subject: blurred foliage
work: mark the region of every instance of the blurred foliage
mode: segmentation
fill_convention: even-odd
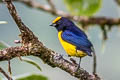
[[[7,48],[7,47],[4,43],[0,42],[0,50],[5,49],[3,48]]]
[[[120,7],[120,0],[115,0],[115,1]]]
[[[7,24],[7,22],[5,21],[0,21],[0,24]]]
[[[22,77],[15,80],[48,80],[48,78],[44,76],[36,74],[34,74],[24,77]]]
[[[26,62],[33,65],[38,69],[41,71],[41,69],[39,65],[34,61],[28,58],[23,58],[22,56],[22,61]]]
[[[65,3],[67,8],[73,15],[80,16],[92,16],[94,14],[100,9],[102,0],[64,0]]]

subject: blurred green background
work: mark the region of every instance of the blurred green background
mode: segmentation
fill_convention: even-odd
[[[120,29],[117,27],[113,27],[112,29],[108,34],[109,39],[107,40],[105,46],[105,50],[103,54],[102,49],[102,42],[101,31],[98,25],[94,27],[90,27],[88,30],[88,35],[93,44],[94,45],[97,57],[97,71],[100,76],[105,80],[119,80],[120,78],[120,56],[119,58],[120,54]],[[23,21],[35,34],[39,39],[41,41],[49,48],[59,53],[63,53],[62,54],[66,59],[67,57],[67,56],[60,44],[57,38],[57,31],[53,28],[49,26],[49,25],[55,17],[50,14],[49,13],[38,10],[31,8],[29,8],[20,3],[15,2],[15,5],[19,14]],[[13,76],[18,77],[22,75],[27,75],[33,73],[38,73],[42,75],[47,76],[49,80],[78,80],[67,73],[62,70],[61,70],[58,68],[52,68],[46,64],[45,64],[39,59],[35,57],[29,56],[27,57],[30,58],[34,60],[41,66],[42,70],[42,72],[41,72],[36,68],[30,64],[26,63],[21,61],[17,58],[11,60],[11,64]],[[4,4],[0,4],[0,21],[6,21],[9,23],[7,24],[1,24],[0,27],[0,41],[4,41],[5,42],[11,46],[19,46],[14,43],[14,40],[19,39],[20,39],[18,36],[20,33],[15,23],[11,17],[5,5]],[[120,17],[120,7],[115,4],[114,0],[103,0],[102,3],[102,5],[100,9],[97,13],[96,16],[105,16],[109,17],[118,18]],[[82,59],[81,67],[82,67],[91,73],[92,71],[92,58],[90,57],[86,57]],[[58,10],[59,9],[67,12],[66,7],[65,9],[64,1],[60,0],[54,0],[54,2]],[[1,62],[0,61],[0,66],[2,66],[7,72],[7,62],[5,61]],[[46,4],[45,0],[37,0],[42,4]],[[0,76],[3,78],[4,76],[1,74]],[[80,60],[76,58],[74,58],[77,60]]]

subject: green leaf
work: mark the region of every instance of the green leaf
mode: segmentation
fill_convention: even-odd
[[[39,65],[34,61],[28,58],[23,58],[22,56],[22,61],[26,62],[33,65],[38,69],[41,71],[41,69]]]
[[[102,0],[64,0],[65,3],[67,8],[73,15],[80,16],[92,16],[94,14],[100,9]]]
[[[15,80],[48,80],[48,78],[44,76],[36,74],[34,74],[24,77],[22,77]]]
[[[8,47],[7,45],[2,42],[0,42],[0,50],[1,50]]]
[[[7,24],[7,22],[5,21],[0,21],[0,24]]]

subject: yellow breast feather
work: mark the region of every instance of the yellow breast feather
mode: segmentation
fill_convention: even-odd
[[[87,54],[82,51],[78,50],[76,50],[76,46],[73,45],[63,40],[61,36],[62,32],[63,31],[59,31],[58,33],[58,37],[60,42],[67,54],[71,56],[82,57],[86,56]]]

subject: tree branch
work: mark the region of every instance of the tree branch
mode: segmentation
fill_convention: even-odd
[[[56,9],[53,3],[53,0],[47,0],[48,4],[49,4],[53,11],[52,10],[53,14],[52,12],[53,16],[55,12],[56,14]]]
[[[24,4],[25,4],[25,5],[30,7],[33,8],[47,12],[53,14],[51,15],[60,16],[66,17],[72,20],[81,24],[83,28],[88,28],[89,26],[90,25],[96,25],[94,24],[100,25],[100,29],[102,30],[102,37],[104,41],[108,39],[107,33],[109,29],[110,31],[112,27],[116,27],[114,26],[112,25],[119,25],[117,27],[119,27],[120,23],[120,18],[109,18],[101,16],[102,17],[93,17],[79,16],[74,16],[70,14],[66,13],[63,11],[57,9],[56,8],[54,12],[54,8],[50,7],[47,6],[49,5],[43,5],[34,0],[13,0],[16,1],[20,2]],[[52,6],[55,7],[53,3],[52,2],[53,5]],[[46,1],[50,1],[52,0],[48,0]],[[48,3],[51,5],[50,2]],[[91,27],[93,26],[90,26],[90,28]]]
[[[29,28],[25,25],[24,24],[18,15],[14,6],[15,5],[13,5],[11,0],[2,0],[7,3],[7,7],[10,13],[17,25],[21,33],[21,35],[20,36],[22,40],[22,43],[24,46],[29,44],[27,43],[35,43],[34,40],[34,39],[38,40],[36,36],[35,38],[35,36],[31,30],[29,30]]]
[[[94,78],[93,75],[91,75],[85,70],[81,68],[76,72],[76,71],[78,64],[72,63],[65,59],[59,54],[45,47],[38,39],[33,33],[22,21],[18,15],[14,5],[13,5],[11,0],[3,0],[3,2],[5,2],[10,13],[17,25],[21,33],[21,36],[20,34],[22,41],[22,46],[18,47],[11,47],[0,51],[0,61],[11,59],[15,57],[22,56],[27,56],[31,55],[36,56],[42,59],[44,62],[53,67],[58,67],[67,72],[73,76],[77,78],[80,78],[82,80],[100,80],[100,79],[96,74]],[[24,0],[26,1],[28,0]]]
[[[53,7],[48,7],[47,5],[43,5],[39,3],[34,0],[15,0],[13,1],[18,1],[25,4],[27,6],[37,9],[47,12],[53,14],[53,12],[55,16],[63,16],[73,20],[82,24],[86,26],[88,25],[97,24],[101,26],[102,28],[104,24],[105,25],[109,25],[107,26],[111,28],[111,26],[115,25],[119,25],[120,23],[120,19],[118,18],[119,19],[114,18],[100,17],[92,17],[78,16],[73,16],[70,14],[64,12],[60,10],[56,10],[54,13]]]
[[[35,56],[40,58],[46,63],[52,67],[58,67],[67,72],[73,76],[77,78],[81,78],[81,80],[92,80],[97,79],[95,80],[100,80],[100,79],[96,74],[96,77],[93,77],[93,75],[90,75],[87,71],[82,68],[81,68],[76,72],[75,72],[77,68],[78,64],[69,62],[69,61],[65,59],[59,54],[49,49],[42,45],[38,45],[37,48],[33,46],[31,47],[34,47],[30,49],[28,48],[22,47],[24,46],[18,47],[13,47],[5,49],[1,51],[0,52],[0,61],[2,61],[10,59],[17,57],[19,56],[17,55],[24,56],[31,56],[29,55]]]

